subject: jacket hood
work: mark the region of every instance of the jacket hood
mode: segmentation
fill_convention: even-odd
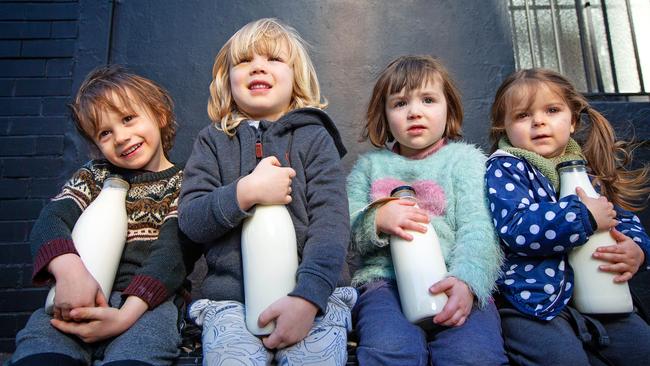
[[[289,112],[276,121],[260,121],[260,129],[278,135],[282,135],[301,127],[309,125],[319,125],[323,126],[332,138],[341,158],[347,153],[338,130],[329,115],[320,109],[308,107],[294,110]]]

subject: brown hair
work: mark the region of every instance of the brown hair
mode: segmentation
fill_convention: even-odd
[[[280,52],[283,45],[287,45],[289,56],[287,62],[293,68],[294,76],[293,93],[289,110],[305,107],[325,108],[327,103],[321,100],[319,84],[314,67],[306,49],[307,45],[294,28],[284,24],[273,18],[264,18],[248,23],[237,31],[224,45],[216,56],[212,72],[212,80],[209,88],[210,94],[207,108],[209,116],[216,126],[230,136],[234,136],[236,128],[242,120],[249,117],[239,110],[232,96],[230,81],[230,69],[243,59],[252,57],[253,52],[263,55],[277,56]]]
[[[578,92],[569,80],[555,71],[537,68],[521,70],[510,75],[497,90],[491,111],[491,123],[490,138],[493,144],[490,151],[495,151],[501,137],[506,136],[505,125],[506,115],[518,101],[527,98],[529,103],[533,102],[536,90],[540,84],[545,84],[565,101],[571,111],[576,133],[585,132],[586,138],[581,143],[584,155],[588,162],[595,183],[600,186],[601,193],[615,204],[628,210],[637,211],[642,209],[650,191],[648,186],[649,166],[634,170],[626,170],[631,160],[631,143],[623,141],[617,141],[612,126],[604,116],[590,106],[586,98]],[[585,131],[580,131],[582,115],[588,116],[589,126],[585,126]]]
[[[459,92],[446,69],[439,60],[430,56],[423,56],[410,55],[399,57],[390,63],[381,73],[374,87],[367,111],[366,118],[366,124],[363,129],[361,141],[369,140],[375,147],[383,147],[387,141],[392,141],[393,137],[390,131],[386,115],[385,108],[387,97],[392,94],[398,93],[404,89],[406,93],[421,88],[424,82],[441,82],[447,105],[447,118],[444,137],[451,139],[458,139],[462,137],[461,130],[463,115],[463,111]]]
[[[177,126],[173,112],[173,102],[169,93],[155,82],[127,71],[124,67],[117,65],[101,66],[89,73],[79,89],[73,102],[69,105],[76,128],[83,137],[95,146],[94,136],[99,128],[102,111],[109,109],[121,113],[130,112],[133,103],[146,107],[147,112],[151,113],[153,118],[157,121],[160,131],[163,150],[166,156],[172,148]],[[121,106],[125,111],[118,108],[115,98],[120,102]]]

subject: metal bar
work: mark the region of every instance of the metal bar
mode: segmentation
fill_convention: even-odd
[[[528,36],[529,42],[529,49],[531,57],[532,65],[533,69],[534,68],[536,67],[535,54],[533,47],[533,42],[532,27],[530,19],[530,11],[529,7],[528,0],[524,0],[525,6],[525,10],[527,25]]]
[[[559,32],[556,19],[555,8],[555,0],[550,0],[551,12],[551,16],[553,31],[553,35],[555,43],[557,63],[559,72],[563,75],[562,54],[561,49],[561,45],[559,39]]]
[[[591,13],[592,8],[590,2],[585,2],[586,16],[586,21],[588,28],[589,40],[589,44],[591,52],[594,69],[593,68],[596,78],[598,92],[604,92],[604,86],[602,76],[602,72],[600,68],[600,64],[598,56],[597,49],[595,42],[595,31]]]
[[[591,68],[591,62],[588,43],[588,33],[584,31],[586,29],[582,5],[581,0],[575,0],[575,7],[578,24],[580,30],[579,35],[580,36],[581,52],[583,60],[583,65],[585,73],[585,79],[587,84],[587,88],[588,92],[592,92],[593,88],[593,84]]]
[[[115,24],[116,20],[115,14],[116,10],[116,0],[111,0],[110,8],[109,21],[109,32],[107,42],[107,56],[106,63],[107,65],[113,63],[112,56],[113,58],[113,33],[116,28]]]
[[[631,13],[631,9],[629,0],[625,0],[626,10],[629,22],[631,35],[635,57],[636,64],[640,87],[641,92],[645,92],[644,82],[643,77],[637,45],[635,32],[632,14]]]
[[[602,10],[605,29],[607,44],[609,52],[609,57],[610,67],[612,71],[612,76],[614,87],[614,92],[617,93],[619,92],[618,82],[614,57],[613,48],[610,31],[608,15],[607,10],[606,0],[602,0]]]
[[[522,68],[519,53],[520,52],[519,45],[519,41],[517,35],[517,29],[515,21],[514,10],[515,6],[513,4],[513,0],[509,0],[510,15],[511,21],[510,23],[512,28],[513,42],[514,49],[515,55],[515,69],[518,70]]]

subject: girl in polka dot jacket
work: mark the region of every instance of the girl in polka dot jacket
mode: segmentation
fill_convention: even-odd
[[[573,291],[573,271],[568,261],[568,254],[572,249],[585,243],[596,230],[610,230],[618,244],[601,247],[592,255],[603,262],[599,270],[615,273],[614,282],[626,282],[640,269],[647,269],[650,241],[637,216],[631,213],[650,191],[647,185],[648,168],[627,172],[623,166],[630,156],[621,143],[617,143],[611,126],[564,77],[552,71],[541,69],[519,70],[506,79],[497,91],[491,113],[493,152],[487,163],[486,181],[493,222],[506,255],[502,276],[497,282],[499,293],[497,297],[506,346],[511,362],[516,364],[585,365],[591,362],[613,364],[645,364],[650,358],[650,347],[638,347],[650,341],[650,327],[636,314],[583,315],[573,308],[570,302]],[[558,199],[559,179],[555,167],[561,162],[577,159],[587,160],[593,183],[603,196],[597,199],[587,197],[580,188],[575,194]],[[582,116],[589,119],[590,125],[582,148],[571,136],[579,129]]]
[[[486,158],[478,148],[460,141],[463,112],[459,94],[443,65],[430,56],[403,56],[391,62],[379,77],[370,100],[364,134],[377,149],[361,156],[348,176],[348,190],[353,248],[361,259],[361,265],[353,277],[353,284],[359,288],[360,297],[353,311],[359,342],[356,355],[360,365],[501,365],[507,363],[497,310],[491,296],[502,261],[502,253],[492,226],[485,196],[483,169]],[[409,322],[402,312],[391,257],[390,236],[395,235],[407,240],[413,240],[410,230],[424,232],[429,221],[439,237],[448,271],[447,277],[430,285],[429,293],[447,293],[448,300],[441,312],[431,319],[422,328]],[[396,200],[381,204],[383,198],[389,197],[392,189],[406,184],[413,186],[418,196],[419,209],[410,200]],[[396,142],[390,150],[384,145],[389,141]]]

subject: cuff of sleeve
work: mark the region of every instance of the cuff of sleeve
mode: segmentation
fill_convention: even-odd
[[[580,210],[581,215],[580,215],[583,226],[587,237],[591,236],[595,231],[597,227],[597,224],[595,224],[595,220],[590,212],[587,208],[583,203],[578,201],[578,206]]]
[[[136,275],[126,289],[122,293],[122,297],[132,296],[131,295],[139,297],[148,304],[149,309],[153,309],[161,303],[168,297],[168,293],[163,283],[156,279],[145,275]]]
[[[448,276],[452,276],[462,281],[468,286],[470,290],[473,294],[480,308],[483,308],[491,297],[492,288],[486,290],[484,284],[474,282],[463,276],[458,274],[463,271],[458,268],[454,270],[449,272]],[[472,269],[468,268],[466,269],[472,272]]]
[[[389,245],[389,235],[382,233],[377,233],[375,222],[376,217],[378,210],[373,208],[369,210],[363,223],[363,230],[367,236],[374,245],[378,247],[384,247]]]
[[[242,210],[238,205],[237,194],[237,184],[239,180],[233,182],[220,188],[221,192],[215,196],[215,203],[213,206],[213,213],[217,220],[226,226],[233,228],[237,226],[242,220],[250,215],[250,213]]]
[[[72,240],[67,238],[55,239],[42,245],[37,252],[34,262],[32,277],[32,280],[35,285],[40,285],[48,283],[53,280],[53,276],[47,271],[47,267],[51,260],[63,254],[78,254]]]
[[[326,310],[328,300],[334,289],[329,283],[318,276],[308,273],[298,273],[298,279],[296,287],[292,292],[287,295],[300,297],[314,304],[319,310],[318,314],[324,314]]]

